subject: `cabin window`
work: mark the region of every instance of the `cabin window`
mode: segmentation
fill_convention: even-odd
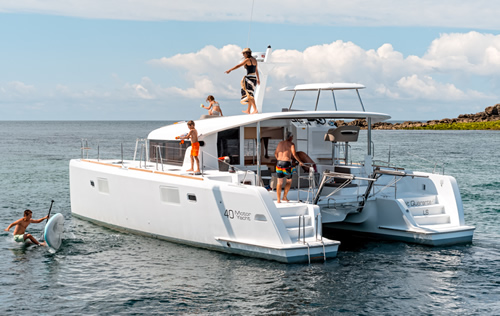
[[[217,151],[218,157],[223,157],[228,156],[230,160],[229,164],[236,165],[240,164],[239,153],[240,149],[239,128],[231,129],[219,132],[217,138]]]
[[[183,163],[186,149],[191,146],[191,142],[185,140],[183,144],[177,140],[173,141],[167,140],[150,140],[150,149],[149,153],[151,162],[156,162],[161,163],[181,166]]]

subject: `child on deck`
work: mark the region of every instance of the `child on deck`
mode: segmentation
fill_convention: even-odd
[[[187,170],[188,172],[192,171],[196,173],[200,173],[199,160],[198,156],[199,154],[199,149],[200,145],[198,139],[198,133],[196,129],[195,130],[195,125],[194,121],[190,120],[187,124],[190,131],[184,136],[179,136],[175,138],[180,139],[190,139],[191,141],[191,157],[190,155],[191,161],[191,169]],[[195,171],[194,170],[194,160],[196,160],[197,168]]]
[[[206,100],[208,103],[209,101],[209,106],[205,107],[202,103],[201,106],[201,107],[208,110],[208,114],[210,115],[219,116],[223,116],[221,109],[219,104],[212,95],[209,95]]]
[[[49,218],[48,215],[44,217],[37,220],[32,219],[32,210],[24,210],[24,217],[19,219],[8,226],[4,231],[9,231],[11,227],[15,225],[14,234],[14,241],[19,242],[25,242],[29,239],[30,240],[37,245],[46,246],[45,242],[41,243],[34,238],[30,233],[26,233],[26,229],[30,223],[39,223],[44,220]]]

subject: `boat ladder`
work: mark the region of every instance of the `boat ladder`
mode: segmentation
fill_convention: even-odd
[[[306,245],[308,250],[308,260],[309,264],[311,263],[310,246],[310,245],[306,240],[305,225],[306,227],[306,219],[305,215],[299,215],[298,237],[297,240],[298,243],[301,243],[301,229],[302,231],[302,244]],[[320,213],[316,215],[315,220],[316,228],[315,233],[315,237],[316,241],[319,241],[321,242],[323,250],[323,260],[326,261],[326,253],[325,244],[324,244],[322,235],[321,233],[321,238],[318,240],[318,232],[319,224],[321,220],[321,215]]]

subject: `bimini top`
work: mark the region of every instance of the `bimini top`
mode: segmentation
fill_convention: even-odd
[[[273,120],[281,120],[304,119],[312,120],[317,119],[371,119],[372,124],[390,119],[389,115],[381,113],[358,111],[289,111],[285,112],[280,112],[264,113],[249,115],[226,116],[208,119],[198,120],[195,121],[195,127],[201,137],[241,126],[245,126],[261,122]],[[148,135],[148,139],[163,140],[174,140],[175,137],[188,132],[187,121],[182,121],[168,126],[162,127],[153,131]]]
[[[366,87],[360,84],[354,83],[316,83],[312,84],[302,84],[291,87],[286,87],[279,90],[282,91],[294,91],[294,93],[289,108],[290,111],[292,108],[296,93],[299,91],[316,91],[318,93],[315,106],[316,111],[318,107],[319,98],[322,91],[331,91],[332,93],[335,110],[338,110],[336,101],[335,96],[334,90],[355,90],[359,99],[359,101],[363,111],[365,111],[365,109],[359,93],[359,89],[363,89]]]
[[[308,91],[329,90],[342,90],[359,89],[363,89],[366,87],[360,84],[354,83],[316,83],[312,84],[302,84],[294,86],[286,87],[279,90],[282,91]]]

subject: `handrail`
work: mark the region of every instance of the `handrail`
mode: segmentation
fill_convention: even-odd
[[[312,163],[303,163],[303,165],[309,166],[309,170],[307,178],[309,182],[307,193],[306,202],[309,203],[309,195],[311,192],[311,199],[313,198],[314,194],[314,190],[316,186],[314,174],[314,167],[313,169],[314,164]],[[302,191],[306,191],[301,189],[301,179],[306,179],[306,177],[305,176],[301,176],[301,170],[300,166],[297,166],[297,199],[299,202],[300,198],[300,192]]]
[[[415,154],[410,152],[406,152],[406,153],[414,156],[418,158],[428,162],[434,165],[432,173],[435,173],[436,167],[439,165],[441,165],[442,173],[442,175],[444,175],[444,171],[446,163],[444,162],[431,161],[431,160],[421,157]]]
[[[301,223],[301,219],[302,215],[299,215],[299,219],[298,217],[299,221],[298,230],[298,235],[297,242],[300,243],[300,239]]]
[[[88,159],[88,152],[90,148],[88,144],[88,140],[82,138],[81,141],[81,159]],[[84,157],[84,151],[86,151],[86,157]],[[85,146],[84,144],[85,141]]]
[[[347,180],[343,182],[338,188],[328,195],[325,197],[328,197],[334,194],[344,188],[353,181],[355,180],[376,181],[376,179],[372,178],[368,178],[355,176],[351,174],[342,173],[334,172],[323,172],[322,180],[321,181],[312,204],[317,204],[321,196],[320,195],[323,189],[325,184],[329,178],[339,178]]]

